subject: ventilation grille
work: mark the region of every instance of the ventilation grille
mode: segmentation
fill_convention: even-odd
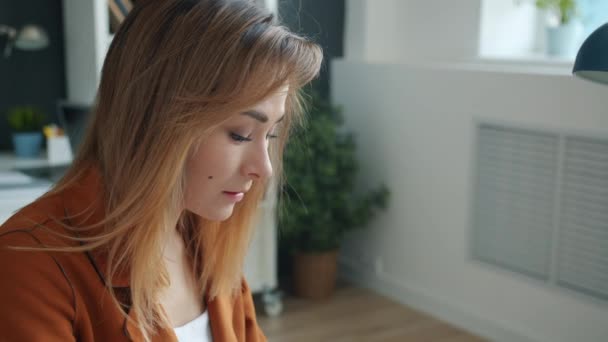
[[[566,138],[563,177],[561,188],[560,232],[558,262],[558,284],[565,286],[608,300],[608,141],[602,141],[578,138]]]
[[[472,246],[472,253],[475,259],[494,264],[538,279],[601,299],[608,300],[608,140],[572,137],[555,133],[540,132],[489,124],[479,124],[478,129],[477,161]]]

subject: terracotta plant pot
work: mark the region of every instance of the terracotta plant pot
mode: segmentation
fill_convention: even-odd
[[[338,250],[318,253],[298,253],[294,256],[293,283],[294,292],[296,296],[311,299],[323,299],[329,297],[334,291],[336,282],[337,264],[337,260]]]

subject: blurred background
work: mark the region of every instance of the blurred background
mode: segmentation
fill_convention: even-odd
[[[578,49],[588,35],[608,20],[607,0],[533,1],[517,0],[259,0],[293,30],[318,42],[324,47],[325,61],[320,78],[310,88],[309,127],[294,139],[284,157],[288,186],[269,192],[245,270],[256,296],[262,326],[271,341],[476,341],[593,342],[608,341],[608,169],[608,87],[572,77],[572,69]],[[71,135],[78,131],[93,100],[103,59],[114,30],[134,2],[99,0],[0,0],[0,111],[3,116],[27,105],[45,114],[45,123],[58,123]],[[43,180],[49,160],[45,145],[36,157],[22,158],[15,156],[12,135],[16,130],[3,118],[0,123],[0,194],[1,220],[53,184],[52,178]],[[15,169],[36,177],[32,184],[19,183],[13,178]],[[45,33],[24,30],[25,25],[34,25]]]

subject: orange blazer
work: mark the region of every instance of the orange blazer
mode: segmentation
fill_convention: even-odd
[[[5,246],[72,246],[78,243],[59,237],[52,231],[69,232],[50,218],[66,219],[94,205],[94,214],[86,218],[72,219],[69,223],[76,226],[94,222],[102,217],[104,211],[98,196],[102,187],[98,170],[91,167],[78,183],[59,194],[37,200],[16,213],[0,227],[0,341],[22,342],[41,341],[49,342],[62,341],[144,341],[136,326],[125,318],[111,300],[105,279],[106,255],[98,251],[75,253],[40,251],[16,251]],[[213,339],[217,342],[248,341],[252,342],[267,341],[257,323],[251,290],[243,277],[241,292],[237,296],[219,297],[207,302],[207,306]],[[116,274],[111,284],[119,301],[130,304],[130,292],[128,272]],[[177,337],[171,329],[159,331],[152,341],[177,341]],[[123,311],[135,319],[127,306]]]

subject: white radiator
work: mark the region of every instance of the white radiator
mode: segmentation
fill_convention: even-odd
[[[552,132],[543,132],[488,123],[480,123],[477,128],[477,159],[472,242],[472,254],[476,259],[536,278],[550,285],[569,289],[603,301],[608,301],[608,137],[589,137]]]

